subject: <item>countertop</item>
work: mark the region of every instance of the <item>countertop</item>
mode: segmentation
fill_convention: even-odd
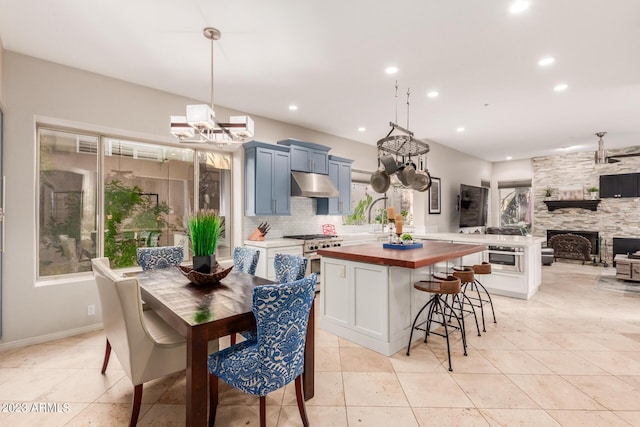
[[[291,239],[267,239],[266,240],[260,241],[245,240],[243,245],[248,246],[262,248],[292,247],[293,246],[303,246],[303,240]]]
[[[423,242],[423,248],[411,249],[406,250],[388,249],[383,248],[382,243],[370,243],[344,247],[338,247],[319,249],[316,253],[325,257],[342,259],[351,261],[408,268],[418,268],[470,254],[483,251],[487,249],[485,245],[438,242]]]
[[[414,239],[443,240],[459,242],[467,242],[487,245],[525,247],[546,242],[546,239],[542,237],[507,235],[486,234],[466,233],[428,233],[424,234],[413,234]]]

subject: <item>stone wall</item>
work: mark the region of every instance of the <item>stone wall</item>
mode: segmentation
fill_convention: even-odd
[[[553,156],[533,158],[533,184],[534,212],[533,235],[546,238],[546,229],[586,231],[596,231],[600,233],[602,257],[611,263],[612,237],[627,237],[640,238],[640,198],[624,198],[620,199],[608,198],[602,199],[596,211],[572,208],[565,208],[549,212],[544,202],[545,187],[554,188],[553,196],[549,200],[557,200],[559,187],[578,186],[583,187],[583,197],[587,199],[586,187],[599,187],[599,176],[604,175],[640,172],[640,157],[622,158],[620,163],[597,165],[594,160],[594,151]],[[609,150],[609,155],[640,152],[640,145],[618,150]],[[607,246],[606,253],[604,249],[605,241]]]

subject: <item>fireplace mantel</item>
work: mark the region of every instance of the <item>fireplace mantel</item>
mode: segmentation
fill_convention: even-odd
[[[544,201],[549,211],[553,211],[557,209],[568,208],[578,208],[587,209],[593,211],[597,211],[597,207],[601,200],[597,199],[598,200],[548,200]]]

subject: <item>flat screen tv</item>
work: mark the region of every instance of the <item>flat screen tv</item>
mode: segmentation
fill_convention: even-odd
[[[460,216],[459,227],[471,227],[486,226],[487,221],[488,201],[488,188],[479,187],[461,184],[460,189]]]

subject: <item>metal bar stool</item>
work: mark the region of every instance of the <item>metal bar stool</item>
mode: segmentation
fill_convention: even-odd
[[[425,332],[425,337],[424,342],[426,343],[429,335],[432,334],[446,338],[449,370],[452,371],[449,337],[449,328],[457,329],[461,331],[464,354],[467,357],[467,351],[464,321],[464,317],[457,314],[451,305],[446,302],[446,295],[458,296],[461,291],[461,282],[459,278],[452,276],[448,276],[442,280],[436,279],[416,282],[413,287],[420,291],[434,294],[418,312],[413,323],[411,331],[406,355],[409,357],[412,340],[413,331],[417,329]],[[444,334],[429,330],[434,322],[444,327]],[[448,324],[446,318],[447,314],[456,318],[457,326]],[[421,314],[429,306],[427,319],[418,323]],[[424,329],[419,326],[425,325]]]
[[[475,291],[476,295],[468,298],[476,302],[473,307],[476,307],[480,308],[483,327],[483,331],[486,332],[484,310],[483,306],[488,303],[491,308],[494,323],[497,323],[494,308],[490,294],[482,283],[479,281],[477,276],[491,274],[491,264],[487,262],[482,262],[482,264],[477,264],[467,268],[472,268],[475,275],[475,280],[471,283],[465,283],[462,288],[462,292],[467,296],[467,290],[470,284],[470,290]],[[482,292],[487,296],[484,300],[482,296]]]
[[[478,320],[474,305],[469,297],[465,294],[464,289],[470,284],[474,284],[475,280],[474,268],[465,266],[461,268],[453,268],[453,270],[450,274],[454,277],[460,278],[462,290],[461,295],[453,296],[451,306],[460,310],[460,315],[464,317],[464,313],[469,313],[473,314],[474,319],[477,331],[477,336],[481,336]],[[468,305],[470,309],[465,309],[465,300]],[[449,320],[451,320],[451,316],[449,316]]]

